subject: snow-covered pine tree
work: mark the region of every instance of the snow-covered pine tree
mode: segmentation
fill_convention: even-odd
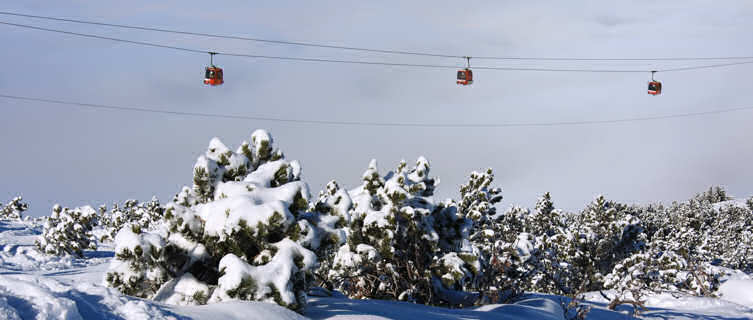
[[[496,206],[503,199],[501,188],[492,187],[494,176],[491,168],[484,172],[471,172],[468,182],[460,187],[460,199],[457,206],[459,214],[471,220],[472,224],[469,233],[469,240],[474,252],[479,258],[480,269],[476,277],[474,288],[466,288],[466,290],[473,289],[479,290],[489,302],[496,303],[502,291],[507,292],[511,289],[504,272],[505,265],[497,256],[495,246],[504,235],[498,222]]]
[[[721,202],[733,199],[728,196],[725,189],[720,186],[712,186],[705,192],[700,193],[695,196],[694,199],[701,202],[707,202],[712,204]]]
[[[714,259],[713,254],[708,251],[709,245],[704,245],[709,237],[710,226],[717,214],[711,202],[704,198],[697,196],[686,202],[674,203],[663,212],[658,212],[661,216],[655,220],[660,220],[660,226],[654,233],[650,234],[650,242],[660,241],[669,250],[673,251],[687,260],[695,262],[706,261],[710,261]]]
[[[543,292],[561,294],[572,294],[572,289],[567,287],[568,280],[574,276],[561,262],[559,257],[567,238],[561,210],[555,208],[550,193],[546,191],[538,200],[535,206],[535,210],[529,218],[526,231],[535,237],[535,258],[529,260],[535,263],[534,270],[530,281],[524,284],[524,289],[528,291]]]
[[[472,234],[476,234],[480,237],[484,232],[485,228],[491,220],[493,220],[496,213],[496,209],[495,205],[500,202],[503,198],[501,194],[501,188],[496,188],[492,187],[494,176],[492,169],[490,168],[483,172],[471,172],[468,182],[460,186],[460,200],[458,203],[458,210],[462,215],[471,219],[473,222]]]
[[[693,264],[669,248],[664,241],[656,239],[645,251],[636,253],[624,259],[615,265],[612,271],[605,277],[604,288],[613,290],[617,293],[612,299],[612,306],[623,303],[633,303],[642,304],[641,298],[650,293],[670,292],[675,293],[681,292],[694,295],[711,296],[718,288],[719,283],[718,277],[708,264]]]
[[[319,203],[331,203],[323,207],[333,211],[346,222],[347,243],[339,249],[332,259],[331,267],[326,274],[330,283],[353,298],[374,298],[410,301],[427,304],[446,305],[469,305],[478,299],[478,294],[463,291],[475,287],[480,273],[480,256],[468,240],[473,224],[471,211],[475,210],[476,218],[493,210],[493,206],[482,203],[481,197],[473,201],[470,196],[459,204],[451,200],[436,203],[432,197],[437,180],[429,177],[429,162],[421,156],[413,168],[408,169],[405,162],[401,162],[396,169],[380,177],[375,159],[362,176],[362,185],[348,193],[331,187]],[[486,201],[497,202],[498,189],[487,189],[488,183],[480,181],[473,188],[487,195],[475,194],[476,197],[490,196]]]
[[[473,246],[481,252],[482,274],[479,278],[479,287],[493,303],[516,295],[524,290],[542,292],[552,292],[565,293],[563,274],[557,255],[558,250],[557,245],[561,246],[565,239],[562,229],[564,225],[560,216],[560,211],[555,209],[548,192],[538,200],[535,213],[515,205],[505,213],[497,215],[493,205],[502,199],[497,188],[493,194],[486,194],[493,177],[490,170],[485,174],[473,173],[469,182],[461,188],[461,203],[466,203],[468,199],[474,199],[478,194],[483,195],[481,199],[495,199],[487,203],[482,200],[479,212],[490,211],[484,214],[471,214],[474,222],[471,237]],[[476,191],[473,186],[484,185]],[[467,210],[472,213],[476,210]],[[479,181],[485,181],[482,185]]]
[[[18,220],[22,219],[24,210],[25,212],[29,207],[28,203],[22,202],[22,196],[18,196],[14,198],[8,203],[4,206],[0,202],[0,219]]]
[[[83,250],[87,249],[96,250],[96,240],[91,231],[98,223],[98,219],[97,212],[90,206],[79,207],[74,209],[64,208],[56,204],[52,209],[52,214],[47,218],[42,233],[35,242],[36,246],[42,251],[48,254],[61,255],[68,254],[83,257]]]
[[[626,212],[627,206],[607,200],[600,194],[579,215],[567,232],[570,233],[568,244],[560,254],[560,260],[568,263],[571,267],[571,273],[580,276],[570,278],[573,282],[567,286],[577,291],[586,290],[590,291],[602,289],[603,284],[603,277],[611,271],[616,263],[642,248],[645,243],[643,231],[638,217]]]
[[[166,207],[165,215],[169,228],[163,236],[157,233],[137,233],[128,228],[121,229],[117,236],[116,256],[107,274],[107,284],[125,292],[170,303],[191,304],[239,299],[271,302],[299,311],[305,307],[306,291],[312,279],[312,273],[317,264],[316,255],[310,250],[317,250],[335,237],[317,227],[324,221],[319,215],[307,215],[309,192],[307,184],[301,180],[301,168],[297,161],[286,161],[280,151],[274,149],[272,137],[265,130],[257,130],[252,134],[250,143],[245,142],[234,153],[217,138],[212,139],[205,154],[199,157],[194,168],[193,186],[183,188]],[[151,277],[149,286],[133,286],[143,277]],[[145,261],[154,265],[135,271],[135,266]]]
[[[371,161],[369,167],[362,176],[363,184],[349,193],[355,207],[351,210],[347,244],[340,247],[334,258],[332,270],[329,274],[330,280],[348,296],[410,301],[427,304],[433,303],[432,276],[430,270],[433,258],[438,251],[438,234],[433,229],[432,212],[437,208],[432,197],[436,179],[429,178],[429,162],[421,156],[413,169],[407,169],[404,161],[399,164],[396,170],[388,173],[384,178],[380,177],[375,160]]]
[[[503,301],[522,293],[525,285],[535,272],[535,266],[538,253],[535,246],[536,240],[534,236],[526,231],[530,216],[530,210],[518,206],[512,206],[509,210],[497,216],[490,226],[495,237],[492,246],[484,248],[485,256],[489,257],[489,264],[492,268],[486,271],[487,277],[492,276],[492,288],[499,291],[500,297]],[[494,291],[489,293],[494,296]]]
[[[718,262],[723,266],[735,269],[748,271],[753,270],[753,211],[746,206],[741,206],[733,204],[715,207],[716,212],[709,226],[710,230],[706,231],[706,235],[702,248],[712,260],[706,262]]]
[[[348,226],[351,221],[350,211],[353,207],[353,203],[347,191],[340,188],[336,181],[332,180],[325,186],[325,190],[320,191],[318,200],[314,202],[306,215],[310,217],[307,219],[319,227],[318,229],[326,232],[331,236],[325,241],[329,241],[327,245],[320,245],[316,252],[319,262],[319,267],[317,271],[317,277],[320,281],[320,286],[325,287],[330,290],[334,289],[333,284],[329,279],[328,275],[332,268],[333,259],[338,248],[344,244],[348,236]]]
[[[648,244],[644,250],[627,257],[614,266],[613,271],[605,278],[605,287],[617,291],[613,302],[622,301],[637,300],[648,292],[680,292],[696,295],[713,295],[719,286],[718,275],[710,263],[716,260],[726,265],[735,265],[739,267],[747,263],[737,259],[746,257],[746,217],[750,217],[749,210],[736,206],[719,206],[715,204],[729,199],[723,189],[716,187],[695,196],[687,202],[675,203],[668,207],[652,205],[632,208],[641,218]]]
[[[141,202],[131,199],[124,201],[121,205],[114,203],[111,209],[107,211],[106,207],[102,206],[100,208],[102,219],[100,221],[107,230],[106,237],[113,239],[119,230],[123,227],[127,225],[131,228],[138,228],[135,230],[148,230],[154,228],[157,223],[162,221],[165,209],[155,196],[149,202]]]
[[[484,256],[484,249],[491,246],[490,242],[494,235],[486,234],[493,231],[486,228],[493,223],[496,213],[496,204],[502,200],[501,189],[493,187],[494,176],[491,168],[483,172],[471,172],[467,183],[460,186],[460,199],[456,202],[450,199],[439,203],[433,214],[433,228],[438,232],[439,240],[439,253],[431,271],[435,279],[434,288],[442,300],[453,301],[447,304],[456,305],[468,305],[478,300],[479,296],[476,292],[482,292],[485,296],[489,295],[488,291],[491,281],[483,276],[486,269],[490,269],[488,256]]]

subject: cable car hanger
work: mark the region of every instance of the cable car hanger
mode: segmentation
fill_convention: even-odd
[[[205,68],[205,74],[204,83],[211,86],[215,86],[220,85],[224,83],[223,78],[223,70],[213,64],[213,56],[219,53],[215,52],[207,52],[210,56],[210,65]]]
[[[661,93],[662,86],[661,82],[654,79],[654,76],[657,71],[653,70],[651,72],[651,80],[648,84],[648,94],[655,95],[653,96],[660,95]]]
[[[463,86],[471,85],[473,82],[473,74],[471,69],[470,68],[470,61],[471,57],[469,56],[467,56],[463,57],[465,58],[467,62],[466,67],[464,70],[459,70],[457,73],[457,79],[456,83],[459,85],[465,85]]]

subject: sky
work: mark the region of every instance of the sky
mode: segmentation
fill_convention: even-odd
[[[377,159],[382,175],[403,159],[410,164],[423,155],[431,162],[431,174],[440,179],[436,198],[455,197],[471,171],[492,168],[505,198],[499,208],[517,205],[532,207],[541,193],[550,192],[557,207],[579,211],[598,194],[626,203],[678,202],[718,184],[740,199],[753,195],[752,111],[639,122],[564,126],[489,128],[380,127],[287,123],[98,110],[0,98],[0,203],[20,194],[31,204],[31,215],[47,215],[55,203],[70,207],[105,204],[132,199],[149,200],[154,194],[164,203],[191,181],[193,163],[215,136],[234,149],[257,128],[268,129],[288,159],[298,160],[314,195],[333,179],[349,189],[357,186],[371,159]],[[475,70],[473,86],[456,86],[454,70],[277,61],[226,56],[215,56],[215,64],[224,68],[225,85],[205,88],[202,82],[208,55],[131,45],[0,25],[4,72],[0,73],[0,94],[189,112],[315,120],[469,124],[606,120],[698,112],[753,106],[753,64],[701,70],[656,73],[663,84],[662,96],[646,94],[650,73],[569,73]],[[240,1],[75,1],[57,2],[31,0],[3,2],[1,11],[209,33],[381,49],[432,52],[464,56],[616,58],[753,56],[753,1],[632,1],[607,4],[603,1],[276,1],[272,2]],[[213,51],[283,56],[463,66],[463,59],[391,55],[224,40],[56,22],[0,15],[0,21]],[[471,61],[472,66],[654,70],[717,63],[713,61]]]

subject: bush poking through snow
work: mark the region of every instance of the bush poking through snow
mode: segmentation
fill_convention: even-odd
[[[438,180],[429,176],[429,162],[421,156],[413,168],[408,168],[405,162],[401,162],[396,170],[380,176],[374,159],[362,176],[362,185],[348,192],[328,188],[330,194],[334,196],[326,201],[335,205],[327,206],[346,222],[347,242],[335,253],[326,275],[332,285],[352,298],[373,298],[408,301],[425,304],[463,306],[472,305],[479,299],[478,280],[482,272],[481,254],[469,241],[475,221],[482,221],[494,212],[493,205],[501,199],[500,190],[488,187],[492,180],[490,170],[486,175],[473,173],[470,183],[462,188],[465,198],[459,203],[449,200],[436,203],[432,196]]]
[[[139,233],[141,229],[126,227],[120,230],[114,239],[116,257],[111,264],[105,280],[111,287],[116,288],[125,294],[145,298],[153,296],[157,291],[168,279],[168,274],[164,267],[164,257],[163,252],[165,245],[165,241],[160,235],[153,233]]]
[[[349,193],[353,207],[350,211],[351,220],[348,229],[347,243],[340,248],[334,257],[333,268],[328,275],[331,281],[348,296],[410,301],[427,304],[432,303],[432,277],[430,270],[433,256],[437,252],[438,236],[433,229],[431,215],[437,207],[432,198],[435,180],[428,177],[429,169],[428,161],[420,157],[415,167],[407,170],[405,162],[401,162],[396,170],[388,173],[383,179],[379,174],[374,159],[362,177],[363,185]]]
[[[307,184],[300,180],[301,168],[298,162],[285,160],[282,153],[273,149],[271,136],[264,130],[256,130],[251,137],[251,143],[245,142],[234,153],[217,138],[212,139],[205,154],[199,157],[194,167],[193,185],[182,189],[171,203],[167,204],[165,212],[168,228],[163,235],[143,230],[121,229],[116,238],[130,239],[119,244],[106,278],[108,285],[130,294],[172,303],[185,304],[208,303],[231,300],[251,300],[272,302],[300,312],[305,306],[306,292],[313,278],[312,274],[318,262],[313,251],[328,245],[337,238],[318,227],[331,220],[321,215],[307,212],[309,204],[309,190]]]
[[[28,210],[29,206],[28,203],[22,202],[22,197],[18,196],[13,199],[9,203],[4,206],[0,202],[0,219],[17,220],[22,219],[22,215],[24,211]]]
[[[48,254],[61,255],[68,254],[83,257],[83,250],[87,249],[92,250],[96,250],[96,240],[91,231],[98,223],[97,212],[90,206],[79,207],[74,209],[64,208],[59,205],[55,205],[52,210],[52,214],[48,218],[44,225],[43,233],[39,237],[35,243],[40,250]]]
[[[105,206],[99,207],[102,214],[101,224],[107,229],[107,233],[106,237],[113,239],[120,229],[126,225],[132,228],[136,228],[139,230],[149,230],[154,228],[163,218],[165,208],[161,206],[157,198],[153,197],[149,202],[139,202],[135,200],[127,200],[120,206],[116,202],[108,212]]]

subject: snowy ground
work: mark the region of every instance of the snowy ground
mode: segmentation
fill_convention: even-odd
[[[42,229],[31,222],[0,221],[0,319],[304,319],[301,315],[272,304],[248,302],[233,302],[199,306],[173,306],[126,296],[104,286],[102,281],[113,252],[106,247],[94,252],[88,252],[85,259],[49,256],[36,251],[33,242]],[[494,305],[465,309],[452,309],[429,307],[405,303],[367,300],[351,300],[338,295],[331,297],[310,297],[305,316],[314,319],[544,319],[563,319],[562,297],[530,293],[514,304]],[[643,319],[753,319],[753,277],[739,272],[731,271],[721,289],[722,298],[673,297],[669,295],[651,297],[647,303],[650,308],[639,315]],[[632,308],[620,307],[617,312],[604,309],[606,304],[598,293],[588,294],[591,310],[587,319],[631,319]]]

